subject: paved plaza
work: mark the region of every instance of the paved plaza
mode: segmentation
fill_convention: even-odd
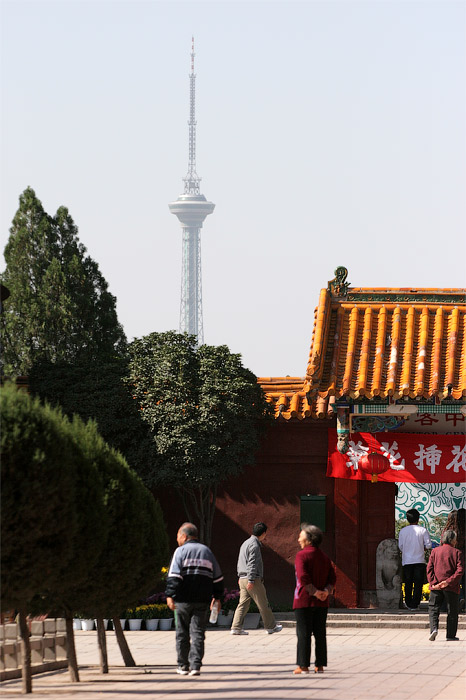
[[[124,668],[113,632],[107,632],[110,668],[109,675],[101,675],[97,667],[98,655],[96,632],[75,632],[81,679],[80,684],[70,684],[67,670],[33,676],[33,692],[43,700],[67,698],[78,700],[134,700],[141,698],[160,700],[178,698],[182,700],[277,700],[290,698],[296,700],[369,700],[389,698],[399,700],[466,700],[466,630],[459,630],[460,642],[445,642],[443,629],[434,643],[428,641],[428,631],[416,629],[392,629],[328,628],[329,665],[323,675],[292,676],[295,665],[296,639],[294,627],[286,627],[280,634],[268,635],[261,629],[250,631],[249,636],[231,636],[228,630],[211,630],[207,631],[206,650],[201,677],[182,677],[175,674],[175,632],[125,632],[137,665],[137,668]],[[2,683],[1,698],[16,697],[21,694],[21,681],[15,680]]]

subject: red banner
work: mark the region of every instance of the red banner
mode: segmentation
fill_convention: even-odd
[[[378,476],[379,481],[422,483],[457,483],[466,481],[466,440],[464,435],[439,435],[383,432],[379,433],[352,433],[349,437],[349,450],[345,455],[337,451],[337,430],[329,429],[329,438],[327,476],[331,477],[358,480],[371,480],[371,475],[364,472],[359,466],[360,457],[374,451],[387,457],[390,463],[390,468]]]

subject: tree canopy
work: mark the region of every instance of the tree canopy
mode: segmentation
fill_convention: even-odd
[[[27,650],[29,632],[25,621],[27,612],[55,610],[65,614],[67,621],[69,661],[75,660],[72,638],[72,613],[77,610],[102,618],[106,614],[114,617],[149,594],[160,577],[162,566],[167,563],[168,547],[166,531],[159,504],[119,453],[108,446],[99,434],[94,422],[85,423],[76,415],[71,422],[62,412],[17,389],[13,383],[9,383],[1,390],[0,403],[2,419],[1,450],[1,602],[2,610],[19,609],[25,652],[23,659],[23,674],[30,692],[30,654]],[[78,681],[77,666],[72,678]]]
[[[99,557],[88,571],[87,579],[73,594],[75,608],[91,616],[118,617],[125,608],[130,607],[148,595],[160,577],[161,567],[166,563],[168,556],[168,541],[160,507],[146,487],[128,466],[122,455],[110,448],[102,442],[102,461],[100,471],[105,491],[105,506],[109,527],[105,545]]]
[[[115,298],[108,290],[108,286],[97,265],[86,253],[86,249],[79,241],[77,228],[67,209],[61,206],[53,217],[46,213],[34,190],[27,188],[20,196],[19,207],[13,220],[4,254],[7,265],[1,279],[12,294],[5,302],[1,322],[3,334],[4,370],[7,376],[27,374],[35,361],[43,359],[55,362],[61,360],[73,362],[80,357],[91,361],[98,356],[118,353],[124,348],[126,339],[117,318]]]
[[[209,544],[218,485],[228,477],[238,474],[244,466],[253,463],[261,432],[265,429],[270,413],[262,391],[254,374],[242,366],[241,355],[231,353],[226,346],[196,346],[196,337],[167,331],[167,333],[154,333],[133,341],[129,346],[129,380],[143,419],[149,427],[157,452],[157,459],[146,462],[141,475],[149,486],[163,484],[175,487],[182,497],[188,519],[199,522],[201,539]]]
[[[76,508],[75,491],[79,457],[70,435],[68,422],[59,412],[19,391],[11,384],[1,390],[0,405],[2,420],[1,449],[1,604],[3,610],[23,607],[29,603],[34,595],[45,588],[52,589],[59,582],[73,555],[73,545],[78,523]]]
[[[100,434],[107,443],[122,454],[131,468],[139,472],[144,471],[146,463],[155,459],[155,448],[147,425],[142,421],[141,414],[126,381],[128,373],[128,358],[124,356],[107,358],[101,358],[97,363],[80,360],[73,363],[44,361],[34,364],[28,377],[30,391],[53,405],[59,405],[70,418],[76,413],[86,422],[90,419],[95,420]]]

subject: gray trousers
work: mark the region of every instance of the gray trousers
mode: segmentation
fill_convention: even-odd
[[[176,602],[176,646],[178,666],[186,670],[191,669],[200,669],[202,665],[202,661],[204,654],[204,646],[205,632],[207,625],[210,612],[210,603],[192,603]]]
[[[239,579],[240,596],[238,605],[236,609],[232,624],[232,628],[237,630],[242,629],[245,617],[250,607],[251,600],[254,600],[261,615],[265,629],[273,629],[276,623],[275,618],[268,602],[266,591],[262,579],[256,578],[254,583],[254,587],[250,590],[247,589],[247,579]]]

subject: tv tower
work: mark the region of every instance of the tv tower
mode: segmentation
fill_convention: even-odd
[[[200,180],[196,171],[196,131],[195,106],[194,37],[192,40],[190,87],[189,150],[188,171],[184,179],[184,194],[180,195],[176,201],[169,204],[170,211],[177,216],[182,227],[182,271],[180,317],[179,330],[197,336],[198,345],[203,344],[202,286],[200,234],[205,217],[213,212],[215,204],[207,201],[205,196],[200,193]]]

